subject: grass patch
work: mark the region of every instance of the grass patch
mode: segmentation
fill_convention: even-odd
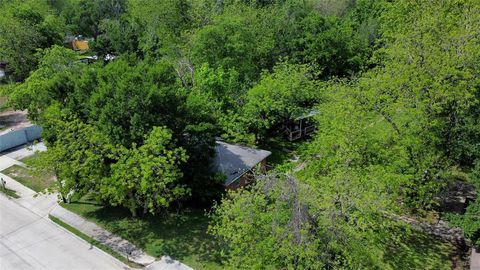
[[[390,245],[386,253],[386,259],[390,264],[395,266],[399,269],[410,269],[439,270],[443,269],[447,270],[454,269],[464,269],[467,258],[463,257],[468,255],[458,249],[454,244],[441,241],[430,235],[413,229],[410,233],[405,233],[400,241],[397,243]]]
[[[51,215],[49,215],[49,219],[53,221],[55,223],[66,229],[92,245],[93,245],[114,257],[115,258],[131,267],[136,268],[143,268],[143,266],[137,264],[129,261],[126,258],[119,254],[109,247],[105,245],[85,234],[75,228],[71,226],[59,219]]]
[[[38,152],[34,154],[23,158],[19,160],[25,164],[30,167],[31,166],[35,166],[36,162],[37,164],[41,158],[42,158]]]
[[[301,151],[302,146],[305,145],[305,141],[301,141],[291,142],[286,139],[282,137],[272,137],[263,142],[258,146],[259,148],[271,151],[272,153],[267,159],[269,165],[276,167],[280,165],[284,165],[292,158]]]
[[[16,198],[14,199],[19,198],[20,198],[20,196],[16,194],[16,191],[9,189],[5,187],[4,189],[4,187],[0,187],[0,192],[5,194],[7,197]]]
[[[46,188],[51,187],[55,180],[53,173],[46,173],[38,174],[34,173],[29,169],[18,165],[14,165],[10,167],[2,171],[2,172],[10,177],[15,180],[37,192],[44,191]]]
[[[208,225],[209,219],[205,216],[203,211],[197,210],[185,210],[178,214],[172,213],[154,216],[147,216],[142,218],[132,219],[128,211],[122,208],[104,207],[86,200],[79,201],[61,205],[71,211],[80,215],[131,242],[152,256],[157,257],[168,255],[197,270],[204,269],[223,269],[220,260],[219,249],[214,239],[206,233]]]
[[[1,112],[3,108],[3,110],[7,108],[4,108],[5,104],[6,106],[7,101],[7,97],[1,96],[0,97],[0,110]]]

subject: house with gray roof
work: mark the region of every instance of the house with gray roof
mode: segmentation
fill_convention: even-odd
[[[247,185],[252,178],[250,172],[258,165],[265,169],[267,157],[271,155],[270,151],[260,149],[256,149],[236,144],[226,143],[217,139],[215,148],[216,152],[214,166],[216,172],[222,173],[227,177],[224,184],[227,189],[235,189]]]

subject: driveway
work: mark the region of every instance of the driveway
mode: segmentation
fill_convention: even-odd
[[[5,169],[14,165],[18,165],[22,166],[22,163],[16,160],[5,155],[0,155],[0,171],[1,171]]]
[[[16,160],[19,160],[32,155],[37,151],[41,151],[39,152],[46,151],[46,148],[47,149],[43,142],[40,142],[33,145],[25,145],[21,147],[17,148],[13,150],[6,150],[9,151],[3,155]]]
[[[129,269],[126,265],[106,254],[82,240],[66,231],[49,220],[38,215],[0,194],[0,269],[45,269],[54,270],[59,269],[84,270],[97,269],[102,270],[119,269]]]

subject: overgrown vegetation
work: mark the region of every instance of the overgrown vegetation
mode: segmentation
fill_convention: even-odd
[[[317,0],[225,1],[202,0],[26,1],[8,0],[0,3],[0,56],[7,59],[12,87],[8,87],[9,105],[16,109],[27,109],[30,119],[44,128],[43,138],[48,148],[35,167],[40,171],[51,170],[57,178],[55,189],[67,200],[88,195],[103,207],[128,210],[134,221],[124,217],[110,220],[91,215],[96,221],[149,250],[151,242],[130,236],[128,232],[140,226],[142,239],[149,229],[153,235],[169,224],[142,225],[173,212],[188,213],[190,208],[212,209],[210,229],[221,252],[222,267],[316,269],[394,268],[399,265],[421,269],[443,265],[443,244],[436,250],[430,237],[420,237],[426,242],[423,250],[416,249],[410,238],[403,235],[411,228],[392,216],[439,216],[462,228],[466,237],[475,244],[480,237],[478,200],[471,202],[463,215],[437,213],[442,196],[453,181],[464,181],[449,176],[459,169],[479,192],[480,134],[480,34],[480,5],[476,0],[454,1]],[[220,178],[212,170],[216,138],[274,150],[273,172],[257,178],[258,184],[226,195]],[[280,141],[285,124],[301,115],[315,110],[316,133],[310,138],[294,145]],[[80,35],[91,38],[89,54],[99,56],[92,64],[79,61],[79,53],[61,46],[61,40],[67,35]],[[162,239],[150,252],[158,256],[165,252],[195,264],[195,260],[178,250],[170,250]],[[391,254],[395,247],[406,249],[398,252],[415,261],[411,264]],[[181,229],[172,227],[172,235]]]

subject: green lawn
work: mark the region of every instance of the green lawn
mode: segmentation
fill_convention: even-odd
[[[61,205],[70,210],[98,224],[108,230],[130,241],[147,252],[149,254],[156,257],[167,255],[184,263],[195,269],[222,269],[219,258],[218,249],[214,240],[211,236],[206,233],[209,219],[204,215],[204,212],[199,210],[185,210],[179,214],[171,213],[162,215],[150,216],[143,218],[132,219],[128,211],[122,208],[104,207],[86,200],[79,201]]]
[[[20,160],[22,162],[28,166],[33,166],[37,160],[41,158],[39,154],[37,153],[34,154],[30,156],[28,156]]]
[[[55,182],[53,174],[49,173],[37,174],[33,173],[30,169],[17,165],[14,165],[2,171],[5,174],[17,181],[30,188],[35,191],[40,192],[51,186]]]
[[[2,110],[7,101],[7,98],[2,96],[0,96],[0,111]]]

